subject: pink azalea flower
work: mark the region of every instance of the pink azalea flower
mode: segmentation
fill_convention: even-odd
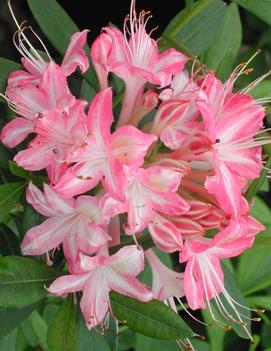
[[[155,213],[152,220],[148,223],[148,230],[156,246],[162,251],[167,252],[171,252],[180,251],[183,245],[183,241],[181,231],[177,228],[169,217],[163,216],[159,213]]]
[[[80,146],[84,141],[87,136],[86,117],[84,111],[87,102],[78,99],[69,110],[68,113],[55,111],[51,111],[36,119],[34,129],[37,135],[30,143],[28,148],[19,152],[14,159],[18,165],[28,170],[35,171],[47,168],[52,183],[56,182],[60,176],[64,173],[67,168],[67,160],[72,151]]]
[[[160,137],[161,141],[169,148],[173,150],[178,149],[186,139],[194,134],[199,132],[202,128],[199,118],[200,112],[197,105],[198,100],[201,99],[200,94],[200,89],[186,71],[182,71],[177,74],[174,77],[171,84],[171,88],[165,89],[160,93],[159,98],[163,100],[163,102],[159,107],[154,119],[151,131],[154,134]]]
[[[111,27],[104,27],[106,35],[102,34],[95,42],[95,48],[91,51],[95,52],[95,61],[100,63],[98,73],[103,66],[103,77],[110,71],[114,73],[124,80],[125,84],[125,95],[119,120],[119,125],[126,124],[134,115],[134,111],[141,105],[144,87],[147,82],[157,85],[161,88],[170,84],[172,76],[183,68],[188,59],[185,55],[173,49],[166,50],[161,54],[159,54],[157,44],[147,33],[145,28],[148,18],[144,21],[147,14],[144,10],[139,14],[138,19],[135,9],[135,1],[132,1],[130,14],[125,21],[125,31],[123,35],[118,29]],[[130,39],[127,38],[127,33],[129,33]],[[129,30],[127,27],[129,22]],[[99,72],[98,76],[102,76]]]
[[[99,81],[101,91],[102,90],[106,89],[108,86],[108,78],[109,68],[107,64],[108,57],[110,54],[112,43],[111,37],[107,34],[103,33],[95,39],[92,45],[90,50],[90,54],[93,64],[95,68],[98,79]]]
[[[106,231],[108,223],[103,220],[99,206],[99,201],[96,197],[88,196],[81,196],[76,199],[64,199],[57,194],[50,186],[44,184],[44,194],[30,182],[27,192],[27,201],[34,207],[36,211],[49,218],[44,221],[43,223],[28,230],[21,245],[23,255],[40,255],[58,247],[63,242],[64,253],[71,267],[76,260],[79,251],[91,254],[95,253],[100,246],[105,244],[110,238]]]
[[[180,183],[181,173],[157,166],[154,167],[134,169],[127,167],[125,169],[125,181],[123,198],[120,200],[115,200],[106,194],[101,201],[101,205],[103,209],[103,215],[106,217],[112,217],[121,212],[127,212],[128,216],[128,221],[126,231],[131,234],[139,232],[146,228],[154,218],[156,211],[165,215],[170,216],[182,214],[189,210],[189,206],[176,192]]]
[[[24,140],[29,133],[35,132],[35,123],[38,118],[51,111],[57,111],[61,112],[66,111],[74,104],[75,99],[69,90],[66,79],[60,67],[52,61],[46,67],[41,78],[38,86],[31,84],[26,84],[14,87],[13,84],[9,83],[6,92],[6,97],[10,106],[19,117],[17,117],[6,124],[1,133],[1,139],[3,143],[9,147],[14,147]]]
[[[14,39],[14,43],[17,49],[22,56],[22,63],[26,71],[20,70],[11,73],[9,77],[9,85],[14,88],[21,85],[23,86],[30,83],[34,85],[38,85],[49,63],[53,61],[46,47],[42,41],[30,26],[25,26],[19,25],[10,3],[9,1],[8,4],[9,8],[15,23],[18,29],[15,34]],[[63,72],[67,77],[74,72],[78,66],[83,74],[89,68],[89,62],[86,54],[83,48],[86,43],[88,30],[84,30],[81,32],[77,32],[72,35],[64,56],[61,66]],[[42,49],[48,58],[46,59],[34,48],[26,34],[27,30],[30,30],[37,38],[41,45]]]
[[[80,305],[83,314],[88,328],[92,328],[98,325],[104,326],[104,320],[108,313],[112,311],[109,296],[109,292],[113,290],[121,294],[129,296],[141,301],[148,301],[152,298],[152,294],[143,284],[138,281],[136,277],[144,268],[144,255],[143,250],[139,250],[133,245],[122,248],[115,254],[111,256],[105,255],[98,255],[91,257],[80,255],[80,264],[81,268],[78,273],[60,277],[50,285],[48,291],[53,294],[59,296],[64,296],[68,293],[79,291],[83,291],[83,296],[81,300]]]
[[[183,273],[179,273],[175,272],[167,267],[157,256],[152,249],[148,249],[145,253],[145,257],[146,257],[150,265],[152,272],[152,287],[153,297],[158,300],[164,301],[167,300],[173,304],[174,304],[173,298],[175,297],[180,298],[184,296],[183,283]]]
[[[113,121],[112,106],[112,90],[109,88],[96,95],[89,109],[87,121],[89,135],[86,139],[83,147],[79,148],[70,156],[69,161],[76,163],[59,181],[55,188],[65,197],[69,197],[88,190],[97,185],[100,180],[104,177],[104,185],[107,191],[114,196],[119,197],[123,186],[123,165],[128,165],[133,167],[137,167],[143,164],[145,155],[149,147],[157,138],[152,135],[143,133],[138,129],[132,126],[123,126],[111,134],[110,129]]]
[[[263,226],[255,220],[249,217],[244,217],[239,219],[231,220],[229,225],[219,233],[212,239],[202,237],[186,239],[184,249],[180,254],[180,262],[187,262],[184,275],[184,291],[190,308],[195,309],[208,307],[211,317],[216,323],[226,327],[223,323],[218,321],[215,316],[209,303],[209,299],[213,299],[222,315],[227,320],[231,320],[242,325],[243,321],[238,310],[238,306],[228,293],[224,286],[224,275],[220,263],[220,259],[238,256],[252,245],[256,234],[263,229]],[[228,304],[233,309],[235,316],[230,315],[226,308],[223,304],[219,297],[220,292],[224,295]],[[244,323],[244,330],[250,335]]]
[[[260,145],[266,144],[268,141],[255,138],[262,126],[265,113],[264,108],[259,105],[253,98],[245,94],[235,94],[231,93],[232,83],[231,79],[223,85],[211,72],[206,75],[200,82],[204,89],[207,99],[205,103],[202,99],[202,105],[201,109],[203,118],[208,128],[212,147],[209,152],[200,156],[210,162],[214,169],[214,175],[207,178],[205,185],[210,193],[215,194],[220,204],[227,213],[237,216],[240,212],[244,212],[246,207],[241,195],[241,190],[244,186],[247,180],[257,178],[262,168],[261,151]]]

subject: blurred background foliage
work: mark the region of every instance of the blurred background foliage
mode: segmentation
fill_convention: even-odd
[[[156,0],[137,0],[137,8],[151,11],[154,17],[149,24],[149,30],[158,25],[160,26],[153,34],[154,39],[158,39],[161,49],[172,46],[194,56],[199,56],[199,60],[209,68],[215,69],[222,80],[226,79],[234,67],[246,61],[260,48],[261,51],[250,64],[251,72],[239,78],[236,83],[236,90],[243,89],[260,76],[267,73],[271,68],[270,62],[271,54],[271,0],[237,0],[233,1],[211,0],[170,0],[161,2]],[[232,331],[225,331],[217,326],[205,329],[182,312],[183,317],[198,333],[207,336],[205,341],[198,340],[192,341],[198,351],[271,351],[271,217],[269,183],[266,178],[261,184],[257,197],[253,201],[252,214],[266,226],[266,230],[258,236],[254,246],[239,258],[226,263],[235,278],[239,290],[245,297],[246,301],[251,307],[266,309],[266,313],[262,315],[262,323],[252,322],[253,344],[239,337]],[[5,308],[0,308],[0,350],[6,351],[55,350],[47,343],[47,331],[52,329],[52,320],[60,320],[64,306],[61,299],[48,297],[42,305],[36,304],[20,310],[12,309],[12,316]],[[81,317],[77,317],[77,351],[84,351],[177,351],[178,347],[175,341],[163,341],[149,338],[131,331],[126,326],[122,326],[120,334],[116,340],[114,332],[107,334],[106,338],[99,335],[94,331],[87,332]],[[123,20],[129,9],[130,0],[114,0],[95,1],[95,6],[89,1],[87,9],[85,0],[58,0],[80,29],[88,28],[92,30],[88,38],[90,43],[106,24],[110,22],[122,29]],[[20,231],[24,233],[30,227],[39,223],[40,217],[20,197],[23,191],[19,190],[9,205],[8,211],[12,210],[12,214],[4,213],[0,215],[0,255],[19,254],[19,239]],[[0,0],[0,56],[19,63],[19,56],[14,47],[12,38],[16,29],[4,0]],[[0,173],[3,185],[7,177],[19,188],[23,186],[30,175],[21,173],[13,164],[8,164],[13,155],[1,146],[0,151]],[[50,44],[40,30],[31,13],[26,0],[12,0],[13,7],[20,21],[27,20],[44,40],[53,57],[58,57],[59,49],[52,40]],[[269,104],[267,99],[271,99],[271,82],[268,78],[250,92],[257,99],[267,98],[265,106],[267,111],[266,126],[270,128]],[[173,266],[176,270],[180,269],[174,256],[162,255],[167,264]],[[147,268],[142,277],[146,283],[150,282],[150,273]],[[208,322],[208,315],[204,312],[195,315]],[[6,234],[12,239],[12,248],[7,245]],[[65,350],[74,351],[73,346],[66,346]],[[266,147],[265,154],[270,155],[270,148]],[[76,336],[67,334],[71,339]],[[35,4],[35,0],[28,2]]]

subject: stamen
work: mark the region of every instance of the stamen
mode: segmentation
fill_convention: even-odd
[[[133,231],[132,233],[133,239],[136,245],[138,250],[142,250],[143,248],[142,247],[138,242],[137,237],[136,239],[136,235]]]
[[[209,269],[212,273],[216,279],[216,281],[219,285],[221,289],[221,291],[226,299],[226,300],[229,305],[233,310],[236,315],[238,322],[244,329],[250,340],[253,340],[251,335],[247,328],[247,324],[241,319],[241,315],[240,313],[235,306],[236,305],[247,310],[248,310],[252,311],[253,309],[247,307],[242,305],[236,301],[229,295],[220,279],[208,258],[209,257],[205,257],[206,259],[205,261]]]
[[[197,318],[191,313],[189,311],[182,302],[181,299],[176,297],[177,300],[181,306],[184,311],[193,319],[197,322],[201,324],[206,326],[210,326],[210,325],[202,321]]]
[[[53,262],[50,258],[48,250],[46,253],[46,265],[48,266],[52,266],[53,264]]]
[[[11,1],[9,0],[7,2],[9,10],[16,25],[18,29],[14,34],[13,39],[14,44],[17,49],[26,60],[35,67],[41,74],[44,70],[46,62],[44,60],[37,50],[36,50],[28,39],[24,32],[28,29],[32,30],[31,31],[40,42],[48,57],[48,60],[51,61],[52,59],[49,53],[44,44],[37,34],[33,30],[30,26],[24,26],[25,20],[20,26],[17,20],[11,5]],[[28,49],[24,44],[24,41],[28,45]],[[18,39],[18,42],[15,40]]]
[[[266,78],[271,75],[271,70],[269,70],[269,71],[256,79],[245,88],[239,91],[239,93],[244,94],[242,93],[247,93],[253,89],[262,81]]]

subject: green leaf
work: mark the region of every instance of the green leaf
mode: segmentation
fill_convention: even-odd
[[[259,295],[255,296],[248,296],[246,299],[248,303],[252,306],[265,309],[270,310],[271,306],[271,296],[269,295],[262,295],[258,296]]]
[[[46,0],[46,2],[42,0],[27,0],[28,4],[33,15],[36,20],[44,33],[48,39],[52,44],[62,55],[64,54],[68,44],[71,36],[76,32],[80,30],[78,28],[76,25],[61,6],[58,4],[56,0]]]
[[[41,346],[43,351],[48,351],[47,340],[47,333],[48,327],[46,323],[39,313],[36,311],[35,311],[31,314],[30,318],[31,324],[34,331],[36,335],[38,340],[38,344]]]
[[[32,181],[35,185],[39,186],[43,185],[44,182],[48,182],[48,177],[40,175],[33,175],[31,172],[27,171],[23,168],[18,166],[15,161],[9,161],[9,169],[12,174],[20,178],[27,179],[25,180]]]
[[[12,156],[6,148],[1,144],[0,145],[0,168],[7,169],[9,169],[9,161],[12,157]],[[1,67],[0,69],[1,71]]]
[[[253,98],[258,99],[268,97],[270,96],[271,86],[271,80],[264,80],[255,86],[249,93]]]
[[[137,334],[136,337],[136,346],[135,351],[148,351],[152,350],[159,351],[180,351],[180,349],[176,342],[177,341],[165,340],[161,340],[155,339],[145,336],[141,334]]]
[[[118,331],[116,327],[116,323],[114,319],[111,317],[109,317],[109,319],[108,330],[105,331],[105,335],[104,336],[111,351],[118,351],[118,346],[119,340],[117,336],[118,336]]]
[[[270,338],[271,332],[271,324],[269,323],[270,324],[265,323],[262,327],[261,334],[261,342],[262,350],[267,351],[271,351],[271,342]]]
[[[222,0],[202,0],[197,2],[188,9],[185,9],[175,16],[166,28],[162,35],[161,44],[162,47],[168,47],[172,44],[167,44],[168,38],[172,38],[178,42],[189,51],[192,55],[198,55],[210,47],[217,37],[221,29],[225,12],[224,10],[225,4]]]
[[[30,346],[26,338],[22,328],[20,325],[17,329],[16,344],[16,351],[24,351],[28,350],[29,346]]]
[[[56,277],[60,275],[58,271],[52,267],[48,267],[43,263],[27,257],[9,256],[4,257],[0,257],[0,306],[6,307],[17,308],[25,307],[38,301],[46,296],[47,292],[44,286],[48,286]]]
[[[258,196],[257,195],[254,199],[253,204],[250,209],[250,214],[258,220],[263,224],[267,226],[271,226],[271,210],[267,204]]]
[[[223,350],[224,340],[224,339],[226,332],[224,329],[217,325],[215,325],[211,327],[207,327],[206,330],[210,344],[211,351]],[[208,324],[213,322],[211,320],[209,311],[206,309],[202,310],[201,311],[205,324],[206,323]],[[215,308],[214,307],[213,311],[217,319],[218,318],[219,318],[218,314]]]
[[[10,60],[4,58],[0,58],[0,93],[4,93],[6,85],[8,75],[13,71],[18,70],[22,67],[21,65]]]
[[[8,215],[10,211],[14,208],[16,203],[19,199],[23,191],[26,184],[23,182],[17,182],[15,183],[11,183],[0,185],[0,222],[4,222]]]
[[[194,0],[185,0],[185,6],[189,9],[192,7]]]
[[[270,25],[271,25],[271,19],[270,15],[271,11],[271,0],[231,0],[233,1],[247,10],[251,12],[262,20]]]
[[[271,284],[271,269],[270,264],[271,258],[271,254],[269,245],[271,237],[271,209],[258,197],[256,197],[253,205],[251,211],[252,216],[254,217],[265,225],[267,230],[257,235],[255,244],[262,244],[260,245],[255,245],[241,255],[238,262],[237,273],[238,283],[245,295],[249,294],[265,288]]]
[[[19,239],[10,228],[6,225],[2,223],[0,223],[0,253],[2,256],[15,255],[19,255],[20,253],[20,243]]]
[[[81,98],[87,101],[87,102],[91,102],[95,96],[97,92],[96,91],[86,80],[82,80],[80,94],[80,98]]]
[[[29,6],[34,17],[38,23],[42,30],[45,35],[48,39],[61,55],[64,55],[66,49],[68,45],[70,38],[74,33],[79,31],[79,29],[72,19],[68,15],[62,7],[58,4],[56,0],[27,0]],[[99,91],[98,90],[97,80],[92,65],[89,70],[82,76],[92,87],[95,91]],[[88,52],[87,48],[85,52]]]
[[[0,339],[4,336],[11,332],[14,329],[34,311],[38,306],[38,304],[36,303],[23,308],[17,309],[13,309],[2,307],[0,307]]]
[[[260,177],[252,181],[248,189],[245,194],[245,198],[249,201],[253,199],[255,195],[256,195],[263,185],[264,183],[268,172],[267,169],[262,169],[261,174],[260,172]],[[266,161],[265,167],[270,169],[271,165],[271,157],[270,155]]]
[[[75,306],[73,302],[72,295],[69,295],[66,299],[64,303],[58,311],[53,319],[49,325],[48,330],[48,336],[47,340],[50,351],[77,351],[77,346],[76,323],[76,311]]]
[[[111,292],[110,295],[111,303],[114,315],[120,320],[124,320],[131,329],[150,337],[165,340],[171,340],[188,337],[193,337],[194,333],[186,323],[170,308],[161,302],[155,300],[148,302],[141,302],[126,296],[121,295],[115,292]]]
[[[78,342],[77,351],[111,351],[110,347],[109,346],[106,341],[105,336],[99,335],[96,331],[92,329],[90,330],[86,327],[84,319],[81,313],[78,313],[77,327],[78,335]],[[104,332],[107,333],[107,331]]]
[[[239,259],[238,268],[237,272],[238,284],[245,296],[270,286],[271,282],[271,268],[270,264],[271,260],[271,254],[270,247],[266,245],[254,245],[254,246],[242,254]],[[263,233],[260,234],[262,237]]]
[[[217,77],[224,81],[230,74],[241,45],[242,35],[242,29],[240,17],[237,5],[231,3],[226,9],[222,29],[218,38],[202,57],[201,61],[206,64],[207,68],[210,68],[216,71]]]
[[[22,230],[23,235],[31,228],[40,224],[41,222],[41,217],[42,217],[39,213],[35,211],[31,205],[26,205],[24,211],[22,221],[22,227],[21,232]]]
[[[30,179],[29,174],[30,173],[23,168],[18,166],[17,165],[15,161],[9,161],[9,169],[12,174],[21,178],[27,179],[28,180]]]
[[[7,351],[16,351],[16,346],[17,330],[13,330],[12,332],[7,335],[2,339],[0,341],[0,350]]]
[[[253,336],[253,343],[251,343],[251,345],[249,347],[248,351],[256,351],[260,343],[260,336],[256,334],[254,335]]]

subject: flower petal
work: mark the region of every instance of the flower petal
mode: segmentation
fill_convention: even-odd
[[[83,291],[83,296],[80,303],[80,306],[86,322],[88,328],[91,328],[103,322],[103,320],[109,308],[109,299],[108,292],[109,294],[109,289],[105,280],[102,274],[95,274],[85,285]]]
[[[110,131],[111,125],[113,121],[112,104],[112,92],[111,88],[107,88],[96,95],[91,104],[88,112],[88,116],[87,120],[88,126],[89,131],[95,136],[96,143],[102,146],[109,143],[110,137]]]
[[[70,214],[74,212],[74,200],[72,199],[67,200],[67,199],[62,198],[53,188],[46,184],[44,184],[44,196],[48,204],[55,213],[60,213],[64,215]]]
[[[51,284],[47,290],[52,294],[58,296],[64,296],[69,293],[75,292],[83,290],[84,287],[89,277],[87,274],[79,274],[75,275],[65,275],[57,279]]]
[[[97,225],[92,223],[87,223],[81,220],[79,224],[78,231],[77,240],[78,246],[80,250],[81,251],[86,254],[92,254],[96,252],[99,247],[105,244],[109,240],[111,240],[111,238],[105,230]]]
[[[59,194],[65,198],[70,198],[76,195],[81,194],[95,187],[98,183],[100,179],[100,175],[98,174],[94,177],[91,178],[93,179],[82,179],[75,175],[74,171],[72,168],[68,168],[68,169],[65,173],[58,181],[54,188]]]
[[[142,249],[138,249],[136,245],[130,245],[122,248],[116,253],[109,258],[109,262],[112,268],[119,274],[125,274],[133,276],[137,276],[144,268],[144,252]]]
[[[26,198],[27,202],[31,204],[37,212],[47,217],[51,217],[56,215],[54,210],[50,207],[45,198],[42,192],[31,182],[30,182],[28,187],[26,191]]]
[[[53,249],[58,247],[63,241],[65,236],[69,233],[71,226],[69,222],[65,223],[65,218],[53,217],[46,220],[41,224],[37,226],[31,228],[25,235],[23,241],[21,245],[23,255],[40,255]]]
[[[27,170],[33,171],[42,170],[48,166],[54,161],[55,155],[53,150],[54,146],[46,144],[42,144],[35,140],[34,140],[29,148],[21,151],[14,157],[14,159],[18,165],[18,166],[22,167]]]
[[[151,300],[153,296],[152,292],[145,287],[138,279],[132,276],[126,275],[117,274],[114,270],[108,270],[107,274],[107,278],[108,284],[110,288],[111,289],[123,295],[126,295],[136,299],[143,302],[149,301]]]
[[[1,132],[1,141],[8,147],[12,148],[16,146],[24,140],[28,135],[34,131],[33,128],[33,122],[23,118],[19,118],[17,117],[5,125]]]
[[[64,57],[62,63],[61,67],[65,74],[67,76],[71,75],[76,69],[78,65],[82,73],[86,72],[89,66],[89,62],[85,50],[84,52],[84,47],[87,41],[87,35],[90,30],[84,30],[81,32],[77,32],[72,35]]]
[[[137,167],[141,166],[144,162],[144,158],[148,149],[153,142],[157,140],[156,136],[150,134],[146,134],[142,132],[138,129],[132,126],[122,126],[115,131],[111,137],[111,143],[110,147],[111,149],[112,155],[123,163],[130,166]]]
[[[172,79],[173,74],[174,75],[183,69],[185,64],[188,60],[188,57],[186,56],[182,53],[174,49],[168,49],[163,52],[163,53],[159,55],[158,61],[156,63],[153,68],[153,73],[155,74],[156,78],[159,82],[155,83],[160,85],[158,87],[162,88],[170,84]]]

